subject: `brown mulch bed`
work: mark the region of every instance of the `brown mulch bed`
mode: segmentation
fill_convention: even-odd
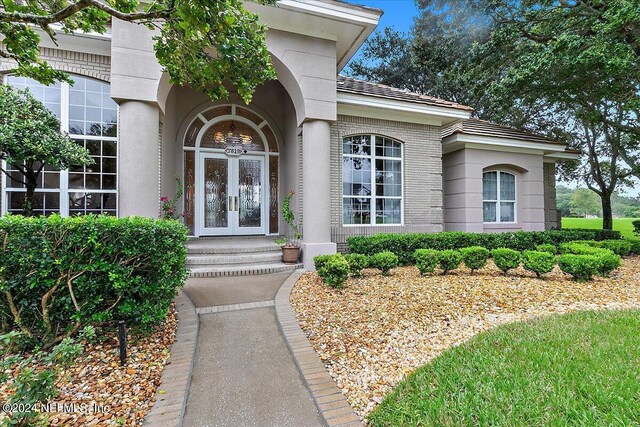
[[[623,266],[607,278],[599,277],[590,282],[578,283],[557,269],[540,279],[521,269],[504,277],[491,261],[485,268],[474,274],[462,268],[446,276],[436,275],[421,276],[415,267],[396,268],[388,278],[378,275],[375,270],[365,271],[365,277],[349,279],[344,289],[336,290],[325,286],[315,272],[304,274],[292,290],[291,301],[300,324],[336,382],[360,416],[365,417],[402,378],[449,348],[463,342],[478,333],[500,324],[547,314],[590,309],[611,309],[640,308],[640,256],[623,259]]]
[[[178,322],[175,308],[172,308],[164,324],[148,335],[132,334],[128,337],[127,362],[125,366],[120,365],[117,335],[117,326],[112,330],[100,329],[98,333],[99,341],[84,344],[84,351],[60,377],[57,385],[61,393],[54,401],[63,404],[86,404],[88,408],[98,408],[97,413],[65,412],[54,412],[50,414],[50,426],[141,426],[144,418],[153,405],[164,367],[169,357],[169,347],[174,342]],[[10,383],[0,385],[0,401],[6,401],[7,389]],[[103,411],[98,407],[106,407],[108,411]]]

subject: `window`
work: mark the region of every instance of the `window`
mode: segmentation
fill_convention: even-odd
[[[32,79],[14,76],[6,76],[6,83],[21,89],[27,89],[60,119],[62,131],[66,132],[80,145],[87,149],[95,162],[92,166],[74,167],[69,170],[61,171],[46,167],[39,181],[34,208],[34,213],[45,215],[58,212],[64,216],[77,214],[100,213],[117,215],[117,106],[110,96],[110,87],[107,83],[75,75],[73,86],[65,82],[49,86],[45,86]],[[2,212],[21,213],[25,190],[24,185],[4,177]],[[19,174],[11,165],[6,165],[10,173]]]
[[[483,172],[483,221],[486,223],[508,223],[515,222],[516,202],[516,190],[515,175],[511,173],[500,171]]]
[[[402,224],[402,143],[385,137],[373,135],[359,135],[344,138],[343,143],[343,224],[348,225],[367,225]]]

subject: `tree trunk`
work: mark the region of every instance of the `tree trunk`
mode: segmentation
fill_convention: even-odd
[[[23,216],[33,216],[33,205],[35,192],[37,185],[37,181],[32,182],[29,178],[27,181],[25,199],[23,203]]]
[[[602,206],[603,226],[602,228],[606,230],[612,230],[613,228],[612,206],[611,201],[611,194],[609,193],[603,192],[601,196]]]

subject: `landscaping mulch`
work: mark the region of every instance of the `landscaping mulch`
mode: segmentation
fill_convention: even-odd
[[[363,278],[351,278],[341,290],[326,287],[316,273],[305,273],[292,290],[291,301],[300,324],[340,389],[360,416],[365,418],[400,380],[450,347],[460,344],[476,334],[501,324],[548,314],[594,309],[617,309],[640,308],[640,256],[623,259],[623,266],[607,278],[596,277],[593,281],[581,283],[575,281],[557,269],[540,279],[521,268],[505,276],[490,261],[485,268],[473,274],[463,267],[446,276],[438,275],[421,276],[415,267],[394,268],[391,276],[385,277],[367,269]]]
[[[175,309],[172,308],[165,322],[152,333],[147,335],[131,334],[128,338],[128,349],[127,362],[125,366],[120,365],[117,331],[117,326],[112,330],[100,329],[98,342],[84,344],[84,351],[60,377],[57,385],[61,393],[54,401],[60,404],[57,408],[62,409],[62,404],[76,404],[77,412],[50,412],[50,426],[141,426],[144,418],[153,405],[164,367],[170,355],[169,348],[174,341],[178,322]],[[10,384],[0,385],[0,401],[6,401],[7,389]],[[87,410],[80,410],[82,404],[86,405]],[[106,338],[100,334],[107,334]],[[93,413],[93,408],[98,409]]]

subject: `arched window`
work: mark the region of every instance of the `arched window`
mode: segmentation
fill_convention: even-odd
[[[108,83],[76,75],[72,76],[74,83],[58,82],[50,86],[45,86],[32,79],[8,75],[6,79],[6,83],[17,88],[30,90],[32,94],[60,119],[62,131],[66,132],[80,145],[86,148],[95,161],[93,165],[60,171],[45,167],[38,186],[34,208],[34,213],[47,215],[56,212],[67,215],[94,213],[117,214],[117,104],[110,98],[110,87]],[[21,213],[25,190],[24,186],[13,180],[4,178],[2,212]],[[12,173],[17,173],[10,165],[6,165]]]
[[[511,223],[516,222],[516,178],[514,174],[502,171],[491,171],[483,173],[483,222],[488,223]]]
[[[343,138],[343,225],[372,225],[401,224],[403,204],[402,171],[403,152],[402,143],[382,136],[372,135],[359,135]]]

